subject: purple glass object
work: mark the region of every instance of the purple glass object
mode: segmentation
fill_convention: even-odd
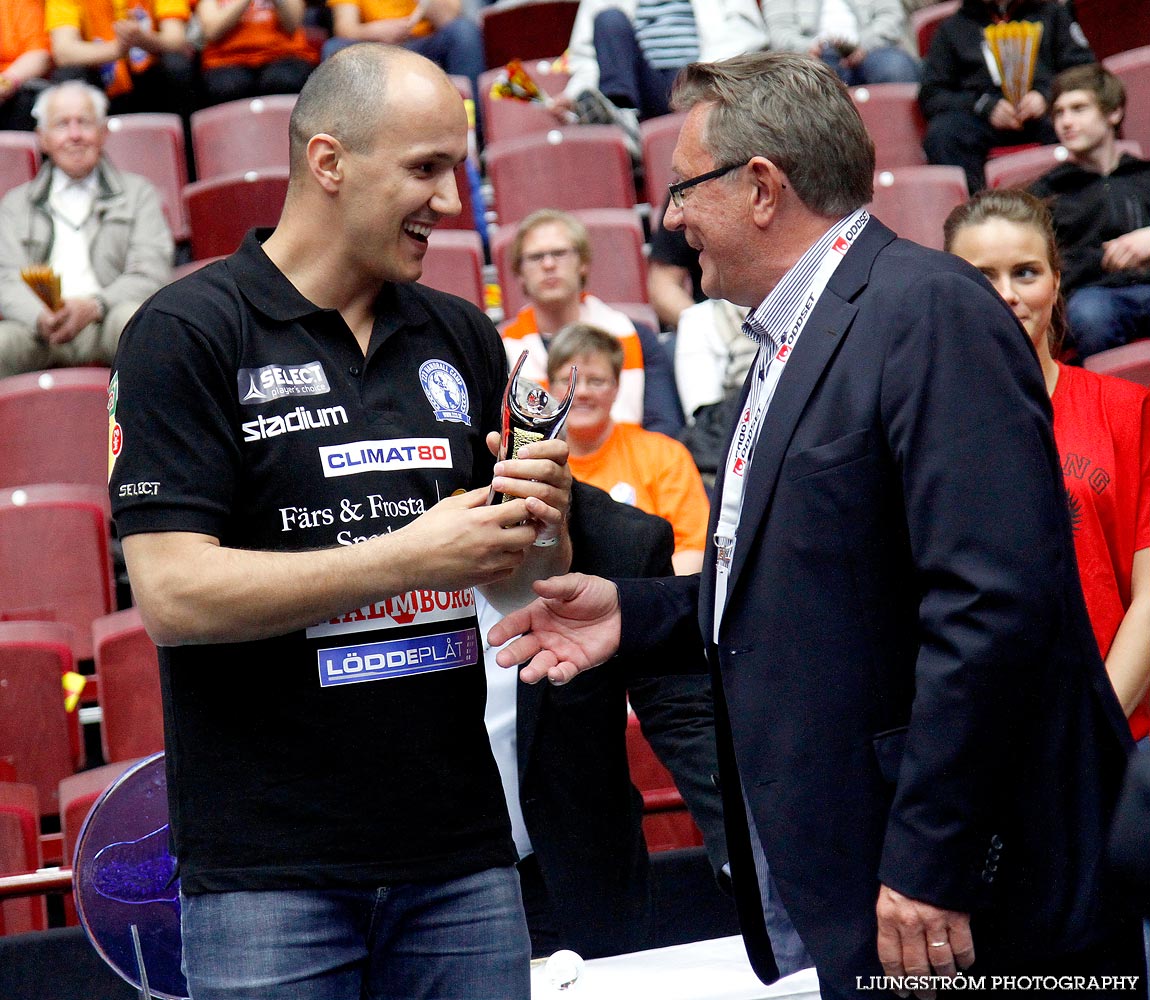
[[[161,1000],[187,1000],[188,990],[181,968],[180,908],[175,863],[168,850],[168,816],[164,754],[157,754],[144,759],[122,774],[94,804],[80,831],[73,862],[73,878],[77,910],[88,938],[99,955],[127,982]],[[139,943],[138,950],[133,938],[133,927]]]

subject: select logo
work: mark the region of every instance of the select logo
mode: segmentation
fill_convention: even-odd
[[[317,361],[298,365],[269,365],[257,368],[239,369],[237,377],[240,403],[247,405],[257,405],[287,396],[308,396],[324,394],[330,392],[330,385],[321,364]]]

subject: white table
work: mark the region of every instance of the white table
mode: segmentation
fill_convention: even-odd
[[[557,1000],[568,997],[572,1000],[637,1000],[650,997],[662,1000],[819,1000],[817,977],[813,969],[802,970],[769,986],[762,984],[751,968],[740,936],[722,938],[586,961],[583,973],[571,987],[561,991],[549,983],[542,964],[533,966],[531,976],[532,1000]]]

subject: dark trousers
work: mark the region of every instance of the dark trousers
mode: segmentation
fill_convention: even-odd
[[[203,104],[213,105],[246,98],[275,94],[298,94],[313,68],[310,63],[301,59],[281,59],[259,66],[232,65],[203,70],[202,74],[203,86]]]
[[[971,195],[985,186],[984,167],[990,149],[1000,146],[1012,146],[1030,143],[1052,144],[1058,141],[1048,118],[1027,121],[1022,131],[1009,131],[994,129],[988,121],[971,111],[948,111],[935,116],[928,124],[923,146],[930,164],[959,165],[966,174],[969,190]]]
[[[669,93],[679,68],[659,69],[651,67],[644,56],[636,38],[633,23],[620,9],[612,8],[597,14],[593,27],[593,41],[600,73],[599,90],[617,106],[637,109],[641,120],[670,113]]]
[[[34,103],[39,94],[47,85],[47,80],[32,80],[21,85],[10,98],[0,104],[0,130],[33,131],[36,124],[31,114]]]

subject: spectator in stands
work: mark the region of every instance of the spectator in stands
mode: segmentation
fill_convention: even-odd
[[[567,947],[587,958],[653,947],[647,845],[641,828],[643,808],[630,777],[626,741],[628,700],[641,721],[644,734],[670,773],[703,834],[712,868],[718,874],[727,860],[719,796],[711,777],[718,769],[710,686],[703,663],[693,664],[680,655],[679,676],[651,678],[644,662],[622,658],[604,676],[563,686],[527,685],[494,661],[498,648],[484,642],[487,683],[486,722],[503,783],[520,860],[518,865],[534,956],[545,956]],[[574,481],[569,514],[573,570],[628,578],[672,575],[673,533],[666,520],[611,500],[602,490]],[[483,636],[501,616],[477,593],[480,632]]]
[[[757,343],[743,333],[742,324],[749,310],[722,299],[709,299],[689,306],[680,316],[675,343],[675,367],[677,388],[687,416],[687,425],[679,436],[690,452],[705,481],[711,483],[725,456],[729,436],[738,414],[742,386],[757,351]]]
[[[37,95],[44,85],[51,63],[47,36],[44,30],[43,0],[5,0],[0,6],[0,130],[32,130],[35,124],[31,111]]]
[[[985,186],[984,165],[991,148],[1057,141],[1047,114],[1053,76],[1070,66],[1094,62],[1094,56],[1080,28],[1064,5],[1046,0],[964,0],[960,10],[939,24],[924,60],[919,102],[928,124],[923,146],[930,163],[958,165],[965,171],[971,194]],[[982,33],[987,25],[1007,21],[1031,21],[1043,26],[1031,88],[1015,106],[1003,96],[1001,82]]]
[[[1051,215],[1039,200],[1020,190],[991,190],[982,193],[952,212],[945,225],[945,247],[980,269],[1014,311],[1035,346],[1053,407],[1054,429],[1070,509],[1078,567],[1091,624],[1109,675],[1136,741],[1150,734],[1150,488],[1150,390],[1130,382],[1056,362],[1063,330],[1058,255]]]
[[[482,35],[477,23],[463,14],[460,0],[328,0],[333,20],[333,37],[324,45],[324,59],[345,45],[363,41],[374,41],[403,46],[432,60],[448,74],[466,77],[471,83],[473,95],[478,96],[478,76],[486,68]]]
[[[45,162],[35,179],[10,191],[0,202],[0,336],[0,377],[55,366],[95,363],[111,364],[121,332],[139,305],[170,278],[173,244],[155,189],[143,178],[116,170],[102,155],[106,132],[107,99],[103,91],[75,80],[44,90],[33,109]],[[21,279],[21,270],[30,265],[49,265],[60,278],[62,303],[57,309],[48,308]]]
[[[521,282],[528,304],[501,330],[510,365],[514,365],[524,349],[530,353],[521,374],[546,385],[549,342],[562,327],[577,322],[592,324],[613,334],[622,345],[624,357],[618,395],[611,417],[618,423],[642,424],[645,428],[674,436],[684,423],[671,363],[655,332],[634,321],[584,290],[591,261],[590,239],[585,226],[571,214],[544,208],[521,220],[509,250],[512,269]]]
[[[915,83],[919,80],[919,65],[908,49],[907,16],[901,0],[858,0],[852,3],[815,0],[763,0],[762,9],[772,50],[804,52],[826,61],[849,86],[892,82]]]
[[[195,74],[186,38],[186,25],[191,13],[188,0],[45,0],[45,26],[49,34],[52,57],[58,68],[55,79],[82,79],[104,89],[110,99],[110,110],[113,114],[148,111],[174,112],[186,117],[191,109]]]
[[[556,336],[547,355],[547,376],[554,392],[562,394],[570,387],[570,366],[577,366],[575,397],[566,422],[572,476],[607,491],[613,499],[668,519],[675,533],[674,569],[679,574],[695,573],[701,568],[710,505],[701,477],[685,447],[673,439],[628,423],[617,423],[611,416],[620,392],[626,352],[616,335],[581,321],[565,326]]]
[[[204,103],[210,105],[243,98],[272,94],[298,93],[318,59],[303,33],[304,0],[200,0],[195,10],[203,31],[204,46],[201,58],[201,72]]]
[[[725,0],[724,4],[695,0],[580,0],[568,50],[571,79],[554,106],[557,114],[574,111],[585,121],[621,124],[629,136],[634,156],[638,150],[638,121],[670,113],[669,96],[672,83],[680,68],[696,60],[711,61],[766,47],[768,39],[757,0]]]
[[[706,296],[701,287],[702,274],[697,251],[689,245],[683,230],[668,230],[662,223],[669,199],[665,199],[653,230],[648,261],[648,296],[664,329],[676,331],[682,312],[691,305],[705,300]]]
[[[1066,295],[1070,334],[1081,358],[1150,334],[1150,162],[1119,152],[1116,135],[1125,112],[1126,96],[1122,81],[1097,64],[1068,69],[1055,78],[1052,94],[1054,127],[1059,141],[1069,153],[1069,159],[1039,179],[1030,190],[1049,203],[1063,263],[1062,288]]]

